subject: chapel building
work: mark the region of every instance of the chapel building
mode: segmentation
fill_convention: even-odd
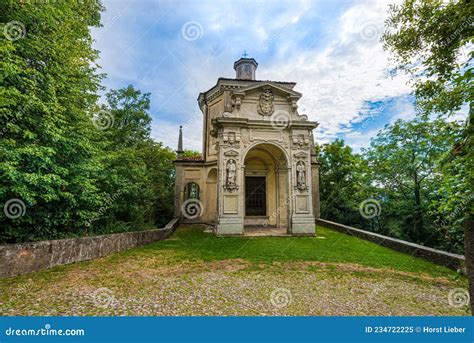
[[[219,78],[215,86],[199,95],[198,103],[203,115],[203,148],[201,157],[184,157],[181,127],[175,166],[176,173],[175,196],[175,216],[181,218],[182,222],[212,224],[215,234],[222,236],[240,235],[253,228],[264,230],[279,229],[290,235],[315,235],[315,218],[319,216],[319,171],[314,151],[313,130],[318,126],[317,122],[308,121],[307,116],[298,114],[298,101],[302,95],[294,90],[295,82],[265,81],[256,79],[257,62],[252,58],[242,58],[234,63],[235,79]]]

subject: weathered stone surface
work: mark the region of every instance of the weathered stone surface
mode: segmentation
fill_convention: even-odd
[[[59,265],[94,259],[139,246],[164,239],[171,234],[178,224],[178,219],[173,219],[165,228],[153,230],[130,232],[80,238],[53,240],[19,244],[0,245],[0,277],[10,277],[53,267]]]
[[[198,158],[179,156],[175,163],[175,216],[180,217],[183,223],[203,223],[213,225],[215,234],[219,236],[235,236],[244,234],[245,228],[254,227],[255,216],[264,222],[255,225],[265,228],[285,228],[289,235],[314,235],[314,218],[319,215],[319,190],[318,167],[314,153],[313,130],[318,126],[318,122],[308,121],[308,116],[298,112],[298,101],[303,95],[293,89],[296,83],[255,80],[256,60],[243,58],[236,62],[236,79],[219,78],[215,86],[199,95],[198,103],[204,117],[203,126],[203,152]],[[255,177],[260,177],[260,182],[255,181]]]
[[[450,253],[409,242],[374,233],[318,218],[316,220],[316,224],[336,230],[343,233],[367,240],[375,243],[413,256],[422,258],[442,266],[465,273],[465,257],[461,255]]]

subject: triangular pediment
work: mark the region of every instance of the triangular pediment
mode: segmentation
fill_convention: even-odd
[[[302,95],[302,94],[286,87],[277,84],[272,82],[260,82],[262,83],[254,84],[232,91],[234,95],[241,95],[246,96],[244,95],[267,87],[271,88],[274,92],[278,93],[282,93],[293,98],[299,99]]]
[[[308,154],[300,151],[300,152],[294,154],[294,157],[301,159],[309,157],[308,156]]]
[[[237,156],[240,154],[235,150],[230,150],[223,153],[225,154],[223,155],[228,156]]]

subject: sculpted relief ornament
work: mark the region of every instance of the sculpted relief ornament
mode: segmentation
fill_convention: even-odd
[[[227,132],[222,135],[222,140],[224,144],[228,144],[232,146],[236,145],[238,146],[240,142],[240,134],[236,134],[235,132]]]
[[[257,109],[259,114],[265,116],[270,116],[273,114],[274,110],[273,102],[274,100],[274,95],[270,87],[265,87],[263,90],[262,95],[261,93],[257,107]]]
[[[226,189],[231,192],[235,190],[238,190],[238,186],[236,184],[236,172],[237,168],[235,160],[231,159],[227,162],[226,169],[226,176],[225,189]]]

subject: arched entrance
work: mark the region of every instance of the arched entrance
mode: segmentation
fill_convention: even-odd
[[[285,152],[279,147],[270,143],[261,143],[250,148],[246,154],[244,160],[244,222],[245,228],[274,229],[286,229],[283,231],[288,232],[289,215],[288,214],[289,203],[288,190],[288,162]]]

